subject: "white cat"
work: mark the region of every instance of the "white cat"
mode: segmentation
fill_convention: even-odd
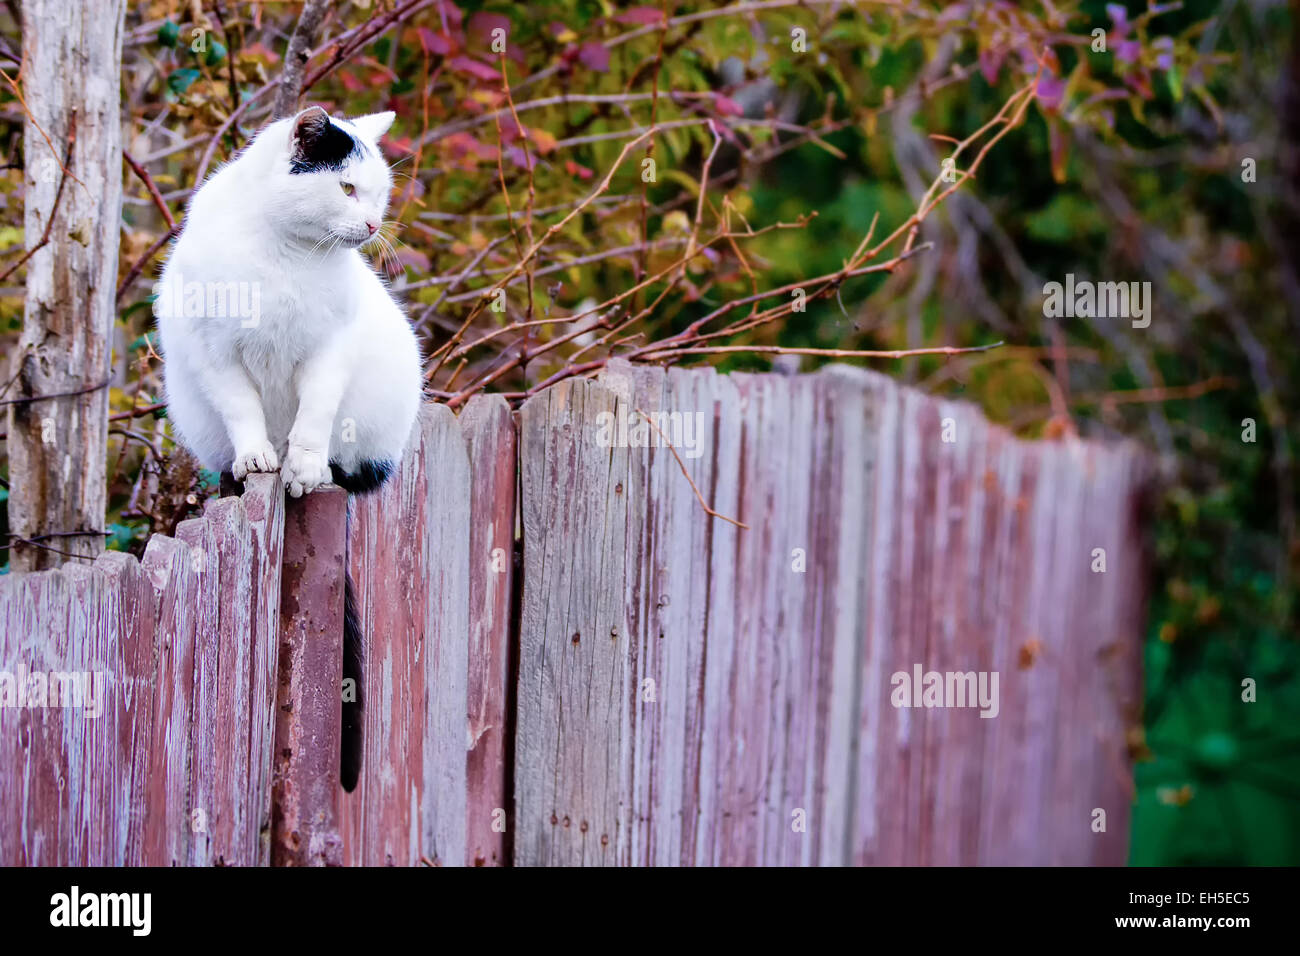
[[[279,471],[289,495],[299,497],[329,480],[356,494],[376,489],[394,469],[412,432],[422,395],[421,356],[405,314],[357,251],[381,226],[391,189],[391,175],[377,144],[395,117],[391,112],[342,120],[314,107],[265,127],[237,157],[210,177],[195,195],[155,291],[169,416],[176,436],[206,466],[242,479],[250,472]],[[363,642],[350,574],[345,584],[344,678],[354,681],[355,699],[344,704],[340,780],[349,792],[358,784],[362,750]]]
[[[209,177],[195,195],[155,291],[169,417],[180,441],[208,468],[230,472],[240,481],[249,472],[279,471],[290,495],[298,497],[331,480],[352,492],[365,492],[381,484],[401,457],[421,401],[421,361],[417,341],[402,310],[357,250],[381,225],[391,189],[391,174],[377,143],[395,117],[389,112],[342,120],[312,106],[295,117],[268,124],[236,158]]]

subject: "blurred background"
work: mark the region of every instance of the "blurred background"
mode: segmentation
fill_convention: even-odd
[[[592,373],[612,354],[750,369],[809,370],[832,357],[809,352],[1004,345],[991,351],[885,360],[851,357],[929,392],[968,399],[1020,436],[1049,441],[1068,433],[1147,446],[1160,468],[1149,510],[1151,571],[1143,724],[1128,741],[1137,766],[1132,864],[1300,864],[1300,646],[1296,625],[1296,462],[1300,377],[1300,66],[1298,5],[1278,2],[797,4],[776,2],[613,4],[590,0],[520,4],[440,0],[359,0],[329,4],[311,33],[302,99],[350,115],[392,108],[398,117],[385,145],[397,174],[390,221],[373,259],[405,297],[431,357],[428,396],[457,405],[484,388],[519,399],[561,376]],[[217,488],[168,438],[149,292],[169,230],[196,184],[270,119],[285,51],[305,5],[203,0],[146,0],[128,7],[122,57],[124,188],[109,449],[109,547],[138,551],[152,532],[170,532]],[[0,143],[0,271],[24,254],[20,4],[0,3]],[[1045,316],[1044,285],[1067,278],[1152,283],[1151,322]],[[719,335],[700,342],[689,330],[730,302],[807,283],[806,307],[735,308],[707,327]],[[0,285],[0,350],[10,353],[23,319],[22,267]],[[1011,102],[1026,108],[954,155],[960,181],[948,196],[943,161]],[[536,241],[543,246],[509,287],[504,312],[487,309],[480,292],[510,273]],[[896,267],[847,276],[866,250]],[[0,442],[0,508],[9,490],[8,458]],[[706,351],[738,344],[805,353]],[[649,348],[668,340],[692,353]]]

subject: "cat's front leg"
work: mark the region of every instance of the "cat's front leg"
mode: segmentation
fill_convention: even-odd
[[[275,472],[279,465],[276,452],[268,437],[264,411],[258,390],[243,367],[236,363],[219,363],[213,362],[199,364],[196,377],[211,406],[219,411],[234,451],[231,471],[235,480],[242,481],[249,472]]]
[[[303,363],[295,373],[295,386],[299,403],[294,423],[288,437],[288,448],[280,473],[289,495],[299,497],[330,481],[329,455],[333,426],[347,380],[347,362],[340,350],[327,348]]]

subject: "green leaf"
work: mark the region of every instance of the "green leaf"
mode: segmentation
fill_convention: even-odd
[[[1167,79],[1173,99],[1177,102],[1182,100],[1183,96],[1183,89],[1180,75],[1177,66],[1175,66],[1167,72]]]
[[[208,48],[205,58],[205,61],[208,66],[217,66],[226,56],[228,51],[224,45],[214,40]]]
[[[127,549],[131,543],[139,537],[139,531],[144,529],[116,523],[110,523],[108,529],[110,533],[105,544],[109,549],[121,551]]]
[[[167,77],[167,85],[170,92],[176,95],[182,95],[201,75],[199,70],[191,68],[177,69]]]
[[[166,47],[173,48],[176,46],[179,35],[179,25],[167,19],[159,29],[157,37],[159,43]]]

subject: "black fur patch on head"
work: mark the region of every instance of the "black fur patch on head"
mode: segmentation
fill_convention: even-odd
[[[384,483],[394,470],[393,462],[386,460],[365,460],[360,463],[355,472],[350,473],[346,472],[334,462],[330,463],[331,476],[334,483],[351,494],[365,494],[375,491]]]
[[[349,158],[364,156],[366,147],[346,131],[333,123],[323,109],[313,108],[301,114],[296,123],[293,135],[294,149],[291,159],[290,174],[303,174],[329,170],[336,171],[341,170]]]

